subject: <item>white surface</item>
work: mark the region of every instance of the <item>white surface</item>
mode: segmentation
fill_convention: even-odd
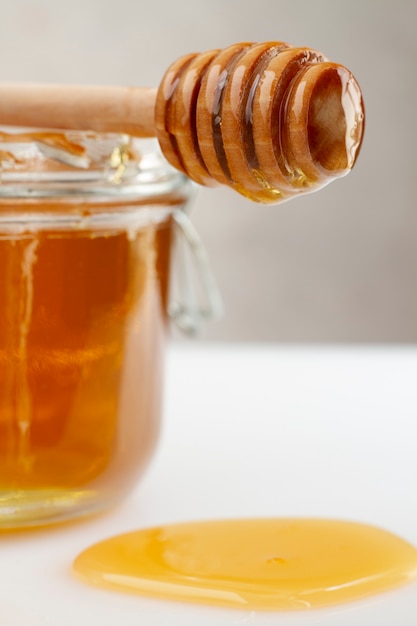
[[[169,352],[164,434],[154,462],[138,489],[124,505],[109,514],[84,522],[40,531],[0,534],[0,626],[192,626],[272,625],[277,626],[417,626],[417,583],[367,600],[326,610],[297,613],[258,613],[211,608],[160,601],[87,587],[73,578],[70,569],[73,558],[86,547],[103,538],[132,529],[174,521],[244,516],[325,516],[355,520],[382,526],[417,545],[417,396],[416,392],[417,348],[299,348],[264,346],[176,346]]]

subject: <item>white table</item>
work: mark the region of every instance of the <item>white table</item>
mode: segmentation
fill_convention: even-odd
[[[103,538],[140,527],[178,521],[214,518],[260,516],[315,516],[351,519],[381,526],[417,545],[417,347],[307,347],[208,345],[196,343],[171,347],[168,357],[168,376],[165,409],[165,427],[157,455],[145,478],[125,504],[108,514],[87,521],[41,531],[0,534],[0,625],[5,626],[202,626],[260,625],[289,626],[417,626],[417,583],[371,599],[330,609],[293,613],[258,613],[212,608],[156,600],[88,587],[74,579],[70,570],[72,560],[82,549]]]

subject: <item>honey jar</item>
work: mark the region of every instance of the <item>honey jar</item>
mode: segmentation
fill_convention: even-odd
[[[152,140],[133,140],[125,135],[9,129],[0,136],[0,527],[14,527],[59,521],[101,510],[116,503],[135,483],[150,459],[159,432],[163,378],[163,359],[166,337],[172,242],[177,213],[182,213],[190,195],[190,182],[164,162]]]

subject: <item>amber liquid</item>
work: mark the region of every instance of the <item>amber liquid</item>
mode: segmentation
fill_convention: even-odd
[[[75,561],[74,568],[77,575],[87,582],[103,587],[118,589],[162,598],[227,606],[249,610],[304,610],[343,603],[386,591],[417,578],[417,550],[402,539],[381,529],[359,523],[316,519],[243,519],[170,525],[138,531],[108,539],[86,550]]]
[[[161,223],[142,226],[92,228],[82,223],[70,228],[40,228],[31,232],[0,231],[0,525],[14,524],[9,507],[22,508],[22,521],[28,521],[37,503],[65,501],[65,509],[71,508],[71,500],[91,499],[91,508],[107,504],[124,493],[143,468],[153,448],[158,430],[171,228],[169,218]]]

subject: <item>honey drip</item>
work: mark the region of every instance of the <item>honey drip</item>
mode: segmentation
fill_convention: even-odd
[[[27,341],[32,317],[33,299],[33,283],[34,267],[37,259],[36,254],[39,242],[36,238],[24,244],[21,263],[21,284],[22,292],[19,299],[21,307],[18,319],[16,386],[16,395],[15,400],[18,437],[18,462],[26,471],[30,470],[30,461],[29,444],[32,413],[27,365]]]
[[[385,591],[417,578],[417,549],[398,537],[379,528],[357,523],[331,520],[309,519],[245,519],[176,524],[129,533],[109,539],[89,548],[78,557],[74,564],[74,572],[85,581],[98,586],[134,592],[155,597],[257,610],[287,610],[323,607],[354,600]]]

